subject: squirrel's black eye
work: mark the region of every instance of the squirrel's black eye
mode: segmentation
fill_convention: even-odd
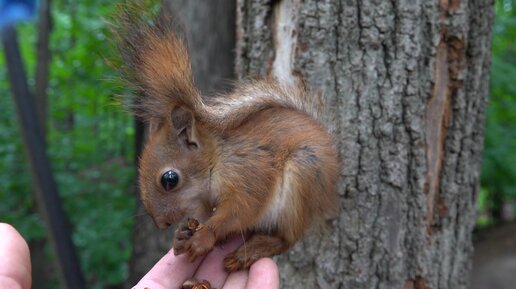
[[[163,188],[167,191],[169,191],[176,187],[179,181],[179,176],[175,171],[171,170],[169,170],[162,175],[161,180],[161,184]]]

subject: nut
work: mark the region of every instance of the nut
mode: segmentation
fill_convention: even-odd
[[[201,282],[193,278],[185,281],[182,286],[182,289],[214,289],[208,281],[204,280]]]

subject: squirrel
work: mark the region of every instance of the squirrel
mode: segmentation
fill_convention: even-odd
[[[247,236],[246,243],[224,258],[224,267],[229,272],[247,268],[258,259],[283,253],[303,237],[309,229],[331,217],[337,212],[339,203],[336,188],[340,164],[333,139],[319,119],[317,99],[300,80],[297,85],[286,85],[272,79],[242,81],[229,93],[216,96],[202,96],[194,84],[189,56],[182,37],[176,35],[173,21],[163,12],[153,21],[149,21],[139,12],[126,8],[119,13],[116,32],[117,44],[122,56],[126,81],[137,91],[131,107],[135,114],[147,122],[149,126],[148,138],[140,158],[139,169],[140,196],[144,206],[159,228],[164,229],[173,224],[180,224],[175,232],[174,253],[185,253],[193,260],[210,252],[216,244],[224,242],[228,237],[243,234]],[[202,224],[195,230],[188,230],[188,219],[197,219]]]

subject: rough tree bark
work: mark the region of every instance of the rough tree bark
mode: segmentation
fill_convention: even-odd
[[[226,88],[229,80],[233,79],[235,36],[235,0],[223,0],[204,2],[200,5],[202,1],[182,0],[164,0],[163,5],[177,18],[187,37],[195,83],[203,93]],[[133,253],[130,264],[130,272],[129,285],[134,285],[152,266],[158,260],[171,248],[174,228],[163,231],[159,231],[147,214],[139,201],[135,225],[133,243]]]
[[[467,288],[472,249],[471,234],[475,220],[475,203],[479,188],[479,170],[483,140],[484,113],[487,103],[491,29],[493,17],[493,0],[367,0],[361,1],[237,0],[237,50],[236,69],[238,77],[270,74],[288,78],[297,74],[303,75],[313,89],[323,93],[326,101],[326,122],[332,127],[343,164],[340,183],[341,209],[339,218],[332,223],[332,230],[323,237],[312,236],[278,259],[281,268],[282,288],[402,288],[406,289]]]

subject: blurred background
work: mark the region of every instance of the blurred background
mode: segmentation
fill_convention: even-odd
[[[33,93],[36,107],[46,106],[46,115],[38,119],[41,127],[45,132],[48,156],[51,161],[53,174],[66,212],[73,229],[73,238],[89,288],[106,288],[122,283],[128,277],[128,262],[131,251],[132,229],[135,218],[136,191],[135,186],[135,137],[134,120],[117,101],[117,95],[124,93],[115,80],[118,75],[105,59],[113,59],[115,52],[110,36],[107,17],[113,15],[116,1],[100,0],[74,1],[58,0],[50,2],[50,11],[42,12],[35,9],[32,21],[17,24],[18,39],[29,87]],[[34,270],[37,288],[58,288],[58,282],[53,265],[53,253],[46,239],[45,227],[39,214],[19,124],[19,120],[9,85],[4,54],[5,50],[0,49],[0,220],[14,225],[30,243]],[[41,23],[37,14],[51,12],[51,23]],[[38,65],[49,67],[38,74]],[[37,45],[46,42],[37,40],[48,37],[47,45]],[[46,90],[36,89],[36,84],[46,86]],[[36,96],[36,91],[44,93]],[[9,2],[4,1],[4,8]]]
[[[108,20],[115,10],[116,1],[100,0],[71,1],[67,0],[48,1],[50,7],[34,6],[32,1],[0,1],[0,12],[4,11],[10,2],[20,2],[28,9],[0,16],[0,26],[4,26],[8,19],[5,15],[30,21],[18,23],[16,29],[28,87],[33,94],[39,126],[43,133],[52,170],[67,215],[73,229],[73,239],[88,288],[122,288],[129,277],[129,261],[132,249],[132,233],[135,220],[141,216],[136,214],[135,159],[138,143],[138,125],[117,101],[117,96],[125,92],[116,80],[117,74],[108,60],[115,59],[116,52],[110,40]],[[499,272],[499,257],[509,250],[516,251],[516,227],[515,223],[516,192],[516,0],[498,0],[496,4],[496,21],[493,34],[490,100],[487,117],[481,191],[478,201],[477,228],[475,232],[476,252],[474,269],[476,278],[491,268]],[[0,49],[0,221],[13,224],[28,241],[31,247],[35,279],[39,280],[38,288],[58,288],[59,284],[53,262],[54,255],[46,239],[46,229],[39,214],[22,138],[22,133],[7,74],[5,50]],[[481,279],[472,281],[474,288],[485,288]],[[511,267],[516,273],[516,265],[512,259]]]

